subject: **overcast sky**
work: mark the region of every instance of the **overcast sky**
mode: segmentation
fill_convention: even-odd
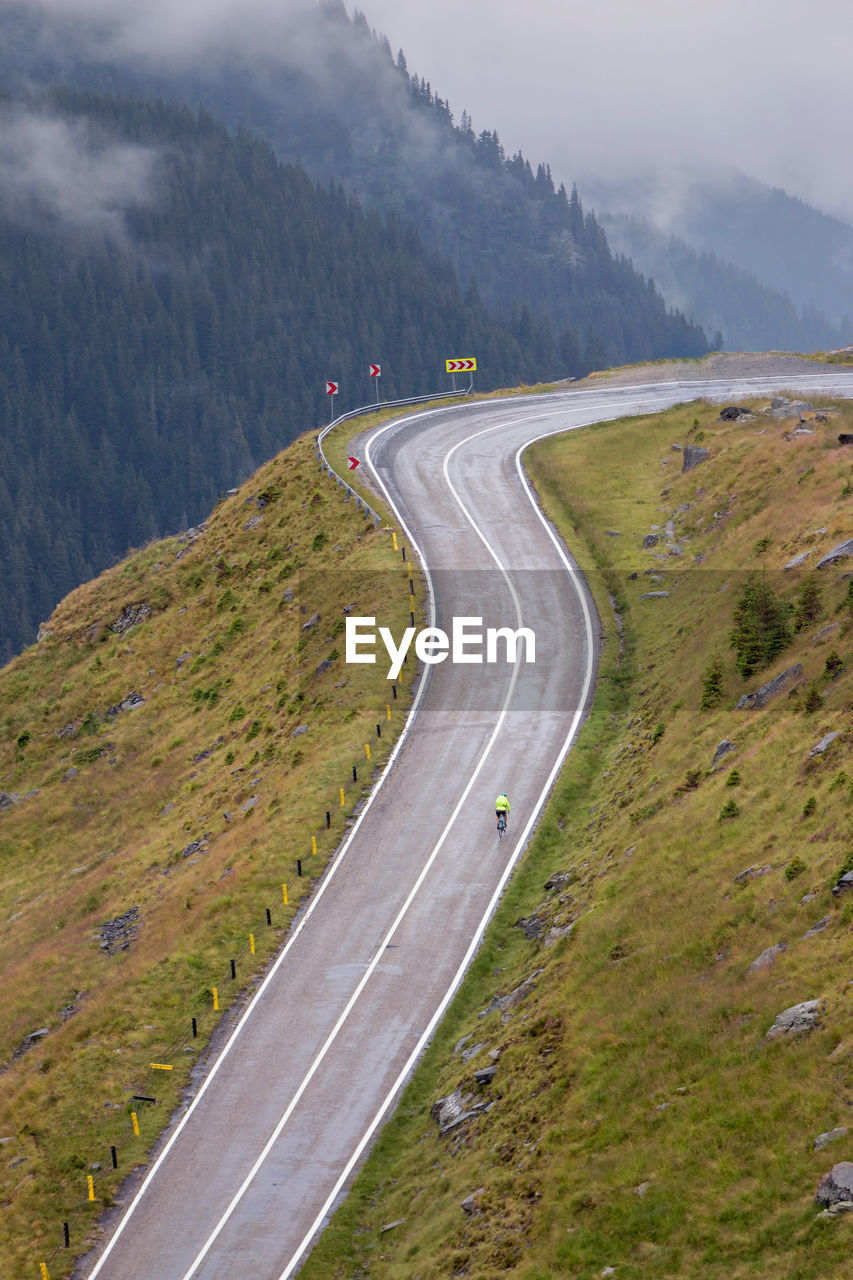
[[[411,69],[426,77],[459,115],[467,108],[477,130],[496,127],[507,150],[521,149],[532,161],[547,160],[558,178],[584,185],[591,175],[617,179],[654,166],[733,166],[853,221],[853,2],[849,0],[719,0],[701,5],[685,0],[601,0],[573,3],[562,0],[406,0],[360,0],[370,25],[387,34],[395,53],[402,46]]]
[[[853,222],[853,77],[850,66],[853,43],[853,0],[719,0],[701,5],[681,0],[472,0],[358,0],[371,26],[389,37],[394,54],[402,46],[410,69],[425,77],[440,96],[449,99],[457,121],[466,108],[477,131],[496,128],[508,152],[521,149],[532,163],[549,162],[557,180],[578,182],[584,197],[595,179],[618,181],[658,168],[667,172],[666,191],[673,192],[672,170],[734,167]],[[223,43],[248,53],[286,47],[299,58],[298,37],[281,38],[282,24],[310,0],[25,0],[33,6],[101,17],[126,50],[202,54]]]

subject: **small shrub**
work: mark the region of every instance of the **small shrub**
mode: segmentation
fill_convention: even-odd
[[[796,631],[801,631],[819,618],[822,612],[822,590],[814,574],[809,574],[803,583],[798,596],[794,611],[794,626]]]
[[[658,723],[652,733],[651,738],[652,745],[656,745],[662,738],[665,732],[665,727],[663,723]]]
[[[803,705],[805,713],[812,713],[818,710],[822,707],[823,701],[821,694],[813,684],[807,692],[804,699]]]
[[[312,551],[316,552],[321,550],[325,545],[328,539],[327,533],[320,529],[314,537],[312,543]]]
[[[23,750],[29,743],[31,739],[31,735],[30,732],[25,730],[18,735],[16,742],[17,750]]]
[[[703,674],[702,681],[702,695],[700,701],[700,707],[703,711],[712,709],[724,699],[724,667],[722,659],[716,655]]]
[[[235,755],[233,751],[229,750],[226,754],[224,758],[225,764],[229,766],[234,763]]]
[[[228,587],[220,597],[217,603],[217,609],[221,611],[229,609],[237,603],[235,595],[231,589]]]
[[[811,795],[803,806],[802,815],[805,818],[812,816],[817,811],[817,800],[815,796]]]
[[[246,711],[242,704],[237,704],[232,710],[229,716],[229,723],[234,723],[246,716]]]
[[[762,554],[768,550],[772,544],[773,540],[771,536],[765,535],[754,544],[754,553],[758,555]]]
[[[843,661],[837,651],[833,650],[827,657],[825,661],[824,674],[831,679],[836,677],[843,668]]]
[[[741,811],[734,798],[730,798],[724,805],[720,812],[718,820],[725,821],[733,819],[739,816]]]
[[[303,758],[303,754],[301,750],[297,750],[292,753],[290,760],[291,765],[294,769],[300,764]]]
[[[241,615],[237,615],[232,621],[228,630],[228,636],[236,636],[245,632],[247,628],[247,624],[245,618]]]
[[[832,792],[833,791],[841,788],[849,780],[844,770],[842,770],[837,773],[835,777],[828,787],[828,791]]]
[[[727,777],[725,785],[728,787],[736,787],[741,785],[741,775],[737,769],[733,769]]]
[[[259,735],[263,729],[263,723],[255,719],[250,725],[246,735],[246,741],[249,742]]]
[[[789,882],[794,880],[807,870],[807,865],[799,856],[795,856],[785,868],[785,877]]]
[[[687,770],[684,781],[676,789],[676,794],[680,794],[689,791],[697,789],[699,785],[701,777],[701,770],[697,768]]]

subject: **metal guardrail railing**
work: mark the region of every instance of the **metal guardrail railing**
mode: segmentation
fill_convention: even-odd
[[[466,398],[473,390],[473,382],[463,392],[456,390],[390,401],[378,402],[357,408],[335,418],[319,432],[315,441],[315,451],[321,462],[321,469],[337,482],[339,487],[343,486],[347,491],[345,500],[355,496],[357,509],[363,509],[366,519],[373,518],[376,527],[380,523],[381,517],[366,501],[349,482],[346,478],[339,475],[330,464],[323,449],[323,440],[336,427],[348,420],[384,409],[402,408],[413,405],[451,398]]]

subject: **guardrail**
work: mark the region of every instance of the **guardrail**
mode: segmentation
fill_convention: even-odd
[[[365,518],[373,518],[375,527],[379,525],[381,517],[349,483],[347,479],[339,475],[331,466],[323,450],[323,440],[335,427],[348,420],[383,409],[403,407],[451,398],[463,399],[472,393],[473,387],[473,382],[462,392],[455,390],[390,401],[378,402],[357,408],[339,416],[333,420],[319,432],[315,441],[315,451],[321,462],[321,469],[337,482],[339,487],[344,486],[347,491],[345,501],[355,495],[357,509],[364,509]]]

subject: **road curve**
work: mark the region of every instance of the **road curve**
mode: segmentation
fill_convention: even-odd
[[[853,373],[833,370],[779,378],[572,389],[553,395],[483,402],[407,415],[375,430],[365,441],[365,459],[419,556],[428,580],[431,622],[449,632],[454,617],[481,618],[483,628],[529,628],[535,634],[535,664],[519,649],[516,662],[431,665],[422,674],[412,715],[382,778],[256,995],[105,1244],[82,1267],[89,1280],[220,1280],[237,1275],[286,1280],[299,1265],[401,1088],[464,972],[512,868],[522,852],[582,720],[593,686],[597,625],[584,583],[541,514],[523,475],[521,452],[533,439],[628,414],[645,414],[697,396],[724,399],[768,394],[779,385],[806,395],[853,395]],[[499,843],[494,832],[493,797],[505,788],[513,801],[509,836]]]

